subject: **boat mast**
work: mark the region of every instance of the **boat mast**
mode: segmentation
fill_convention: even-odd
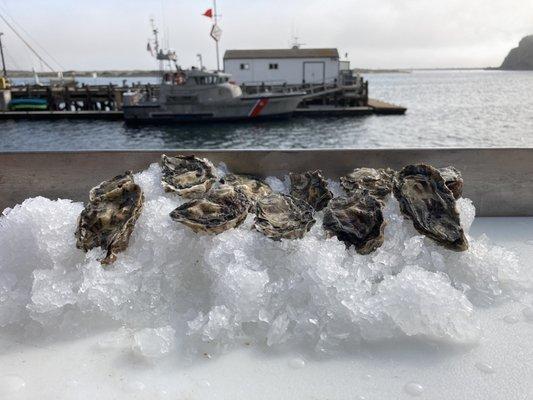
[[[219,39],[215,40],[216,44],[216,49],[217,67],[217,71],[220,71],[219,51]],[[216,0],[213,0],[214,6],[214,18],[215,26],[219,27],[218,26],[218,16],[217,9]]]
[[[3,77],[6,78],[7,78],[7,72],[5,62],[3,49],[2,42],[2,36],[4,35],[1,31],[0,34],[0,54],[2,63]]]

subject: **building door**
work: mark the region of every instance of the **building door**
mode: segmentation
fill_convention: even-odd
[[[305,82],[309,84],[324,83],[325,81],[325,62],[303,62],[303,75]]]

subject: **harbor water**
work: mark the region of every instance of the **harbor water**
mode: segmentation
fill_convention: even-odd
[[[311,118],[301,117],[286,120],[245,123],[229,123],[168,126],[128,127],[119,121],[0,121],[0,151],[33,150],[143,149],[174,148],[231,148],[235,149],[260,148],[286,149],[293,148],[389,148],[424,147],[533,147],[533,72],[476,71],[416,71],[408,73],[366,74],[370,87],[370,97],[408,107],[406,115],[392,116],[380,116]],[[129,82],[153,82],[153,78],[128,78]],[[88,84],[103,84],[108,81],[100,77],[97,81],[86,78]],[[123,79],[113,79],[118,84]]]

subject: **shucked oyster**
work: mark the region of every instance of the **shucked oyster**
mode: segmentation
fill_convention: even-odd
[[[175,192],[179,195],[185,198],[200,198],[207,192],[216,180],[216,171],[214,167],[208,160],[198,158],[194,156],[183,156],[169,157],[162,154],[161,163],[163,176],[162,179],[162,184],[166,192]]]
[[[77,240],[76,247],[85,251],[98,247],[107,250],[106,258],[101,260],[102,264],[112,264],[116,259],[116,254],[123,251],[127,248],[131,234],[142,209],[144,198],[141,188],[134,181],[132,173],[129,171],[122,175],[117,176],[111,180],[103,182],[90,191],[88,203],[78,219],[78,227],[75,233]]]
[[[450,189],[456,200],[462,196],[463,188],[463,179],[461,173],[455,168],[451,166],[447,167],[438,169],[440,173],[445,182],[446,186]]]
[[[305,201],[280,193],[275,193],[259,198],[256,205],[256,214],[254,228],[273,240],[290,239],[301,239],[311,228],[314,224],[313,211],[312,207]]]
[[[464,251],[468,249],[468,243],[460,223],[460,219],[453,194],[448,188],[438,170],[428,165],[408,165],[398,174],[394,188],[394,194],[399,202],[401,211],[412,220],[416,230],[432,239],[442,246],[455,251]]]
[[[350,197],[340,197],[332,199],[324,213],[323,226],[329,236],[335,236],[349,247],[353,245],[358,253],[363,254],[368,254],[374,251],[382,245],[384,241],[384,229],[386,224],[383,217],[383,203],[367,192],[369,191],[357,191]]]
[[[250,201],[254,202],[260,197],[265,196],[273,192],[268,184],[258,178],[252,176],[246,175],[228,174],[223,178],[222,177],[221,182],[239,188],[246,194]]]
[[[291,173],[289,175],[291,183],[290,195],[294,197],[305,201],[312,206],[315,210],[319,211],[323,209],[333,197],[332,193],[328,190],[327,183],[321,174],[320,169],[315,171],[309,171],[301,174]]]
[[[383,199],[391,193],[393,187],[394,171],[390,169],[378,169],[368,168],[358,168],[349,174],[340,178],[341,184],[342,186],[349,195],[358,190],[367,190],[372,195],[380,199]]]
[[[184,224],[196,232],[202,232],[215,234],[219,234],[229,229],[238,227],[246,219],[250,206],[250,202],[246,195],[238,188],[229,185],[219,184],[215,184],[204,198],[190,201],[180,206],[170,213],[171,218],[176,221]]]

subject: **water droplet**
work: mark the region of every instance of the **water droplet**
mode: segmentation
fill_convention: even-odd
[[[408,382],[404,387],[405,392],[411,395],[412,396],[419,396],[423,393],[424,389],[424,387],[420,384],[416,382]]]
[[[289,366],[294,369],[301,369],[305,367],[306,365],[306,364],[305,360],[299,357],[295,357],[297,358],[294,358],[289,361]]]
[[[0,394],[6,395],[11,394],[18,392],[22,390],[26,387],[26,383],[20,376],[16,375],[5,375],[0,378]]]
[[[364,376],[363,374],[363,379],[368,381],[373,379],[373,376],[370,374],[365,374]]]
[[[489,374],[495,373],[495,371],[493,367],[489,364],[481,362],[479,362],[475,364],[476,368],[482,372]]]
[[[518,316],[514,315],[508,315],[503,318],[503,321],[509,324],[514,324],[518,322],[519,322],[520,318]]]
[[[526,320],[530,322],[533,322],[533,308],[531,307],[527,307],[522,310],[522,313]]]
[[[205,380],[200,380],[202,381],[198,382],[198,386],[205,388],[207,388],[211,387],[211,383],[209,381]]]
[[[145,390],[146,386],[143,382],[137,381],[131,381],[133,382],[128,382],[125,387],[125,390],[129,393],[136,393]]]
[[[360,400],[366,400],[368,399],[364,396],[360,396],[362,395],[356,397],[358,398],[355,399]]]

